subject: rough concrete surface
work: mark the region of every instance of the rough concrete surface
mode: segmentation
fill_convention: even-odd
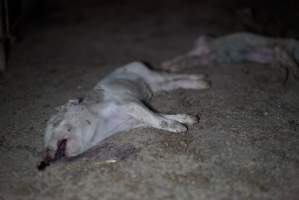
[[[174,2],[137,2],[135,6],[120,2],[112,6],[108,1],[88,1],[72,1],[72,7],[65,1],[57,1],[44,15],[23,27],[22,41],[15,44],[12,50],[10,65],[7,72],[0,80],[0,200],[37,199],[68,199],[72,200],[99,199],[107,200],[130,199],[164,199],[299,199],[299,84],[291,83],[283,85],[272,78],[276,72],[271,66],[251,64],[238,65],[200,66],[189,69],[184,73],[208,73],[213,85],[211,89],[203,91],[182,90],[156,95],[152,102],[153,107],[163,112],[198,114],[201,118],[200,123],[190,128],[187,133],[175,134],[153,129],[137,129],[119,134],[107,139],[94,150],[72,161],[63,161],[53,164],[43,172],[39,172],[36,167],[41,158],[43,132],[46,121],[58,105],[64,104],[68,99],[80,97],[94,86],[99,79],[116,67],[134,60],[148,60],[155,66],[164,61],[187,51],[192,47],[192,43],[200,34],[209,33],[220,35],[240,30],[233,17],[222,5],[191,2],[178,4]],[[105,163],[110,159],[117,159],[116,163]]]

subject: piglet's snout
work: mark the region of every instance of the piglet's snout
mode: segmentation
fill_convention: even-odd
[[[64,139],[57,142],[57,147],[56,152],[52,152],[48,147],[46,150],[44,158],[37,167],[39,171],[40,170],[44,170],[48,165],[49,167],[50,163],[60,159],[64,157],[65,157],[65,153],[67,144],[67,139]]]
[[[56,160],[58,160],[64,157],[65,157],[65,155],[67,144],[67,139],[64,139],[57,142],[57,148],[54,158]]]

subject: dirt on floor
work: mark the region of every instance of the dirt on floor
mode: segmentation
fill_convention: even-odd
[[[118,134],[102,142],[96,150],[71,161],[57,162],[42,172],[35,169],[41,158],[45,124],[50,115],[55,112],[55,107],[63,104],[69,99],[83,96],[88,91],[104,76],[117,67],[135,60],[143,60],[148,61],[158,68],[160,63],[188,51],[192,47],[192,43],[200,34],[212,34],[217,36],[243,30],[229,9],[220,3],[186,2],[138,2],[134,5],[121,1],[112,5],[107,1],[76,1],[71,4],[66,0],[52,3],[49,10],[23,27],[21,41],[14,44],[8,70],[0,80],[0,200],[37,199],[68,199],[72,200],[99,199],[115,200],[120,199],[164,199],[298,199],[299,192],[299,85],[293,82],[283,84],[271,78],[274,71],[270,66],[253,64],[206,66],[198,66],[184,71],[184,73],[207,73],[212,81],[212,88],[203,91],[179,90],[169,93],[162,93],[154,97],[152,104],[157,110],[167,113],[186,113],[200,116],[200,122],[189,129],[187,133],[175,134],[153,129],[138,129]],[[104,162],[113,158],[117,162]]]

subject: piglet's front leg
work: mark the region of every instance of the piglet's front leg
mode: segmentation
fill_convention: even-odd
[[[184,114],[172,115],[164,115],[160,113],[154,112],[141,102],[134,102],[127,104],[125,107],[125,112],[126,112],[131,116],[137,120],[141,121],[144,125],[146,127],[151,127],[175,133],[178,133],[187,131],[187,126],[198,122],[197,118],[195,117]]]

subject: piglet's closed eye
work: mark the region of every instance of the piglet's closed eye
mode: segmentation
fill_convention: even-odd
[[[57,151],[55,153],[54,157],[52,158],[49,153],[49,151],[47,148],[45,158],[41,161],[39,165],[37,166],[38,170],[42,171],[43,170],[48,166],[50,165],[50,163],[60,159],[64,157],[65,157],[65,152],[67,143],[67,139],[64,139],[57,142]]]

